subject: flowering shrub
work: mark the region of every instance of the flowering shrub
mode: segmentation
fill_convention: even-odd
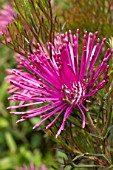
[[[0,43],[15,51],[16,64],[12,67],[13,63],[8,52],[7,60],[2,59],[0,63],[1,75],[3,81],[3,69],[7,71],[8,75],[6,78],[11,84],[9,85],[4,81],[0,91],[0,130],[0,148],[1,152],[0,165],[0,169],[13,169],[18,166],[19,168],[24,163],[32,162],[39,167],[43,162],[55,169],[64,169],[70,167],[70,169],[83,168],[84,170],[89,168],[94,169],[113,169],[113,115],[113,104],[112,100],[113,96],[113,83],[112,79],[113,73],[112,46],[112,29],[113,21],[112,2],[105,0],[87,0],[87,4],[84,0],[77,1],[73,0],[63,1],[58,0],[54,1],[50,0],[14,0],[12,4],[14,3],[15,13],[12,6],[3,9],[0,14],[1,19],[0,36]],[[7,85],[8,87],[8,93],[13,95],[3,104],[4,99],[8,97],[5,94]],[[54,152],[53,147],[65,153],[62,160],[58,152]],[[43,131],[38,132],[31,129],[32,125],[34,129],[40,126]],[[9,116],[7,106],[15,116]],[[78,26],[84,34],[83,38],[79,33]],[[20,126],[16,125],[15,120],[18,123],[24,121]],[[34,165],[30,165],[30,169],[37,169]],[[48,138],[52,138],[54,141],[52,145]],[[21,169],[28,169],[25,164]],[[111,48],[106,50],[107,45]],[[97,37],[98,31],[100,39]],[[101,41],[101,37],[106,37]],[[106,39],[110,38],[106,44]],[[87,33],[90,31],[96,33]],[[72,34],[77,30],[75,35]],[[43,133],[47,134],[42,137]],[[15,68],[13,69],[5,69],[7,68]],[[56,158],[58,164],[55,163]],[[65,32],[70,29],[71,31]]]

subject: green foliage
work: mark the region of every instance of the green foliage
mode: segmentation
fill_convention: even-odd
[[[7,35],[5,32],[4,34],[0,41],[1,41],[1,43],[5,45],[9,48],[22,55],[24,55],[26,56],[28,52],[31,52],[32,54],[32,50],[37,49],[37,43],[41,43],[46,49],[46,43],[49,42],[53,42],[55,33],[58,29],[58,24],[55,16],[53,15],[50,0],[46,1],[47,0],[28,0],[24,1],[20,0],[14,0],[14,3],[16,15],[14,21],[8,25],[7,30],[8,34],[11,39],[10,41],[8,40]]]
[[[86,30],[89,32],[93,32],[98,31],[99,33],[99,37],[103,38],[104,37],[109,38],[112,36],[113,32],[113,10],[111,10],[111,6],[113,5],[112,1],[108,0],[94,0],[96,1],[90,0],[65,0],[63,1],[66,7],[64,9],[63,4],[61,10],[62,15],[60,14],[62,17],[62,19],[65,23],[65,28],[66,30],[71,29],[75,34],[75,30],[78,28],[82,31]]]
[[[15,123],[17,119],[16,115],[14,117],[9,114],[6,108],[9,104],[9,101],[6,99],[8,98],[7,91],[8,84],[5,83],[7,82],[3,82],[1,87],[0,94],[0,166],[1,170],[5,170],[14,169],[17,167],[20,167],[24,165],[22,164],[27,164],[29,167],[30,162],[34,163],[37,167],[41,167],[42,164],[46,164],[48,168],[49,165],[54,165],[53,159],[55,158],[54,154],[52,150],[53,144],[44,137],[43,138],[44,133],[41,131],[37,132],[32,130],[32,127],[37,120],[31,120],[30,122],[26,122],[23,124],[18,125]]]

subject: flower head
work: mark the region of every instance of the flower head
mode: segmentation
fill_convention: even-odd
[[[16,69],[12,70],[13,77],[9,79],[14,88],[15,86],[14,95],[8,99],[13,100],[22,101],[18,106],[12,106],[8,109],[20,109],[24,107],[31,107],[26,111],[18,111],[20,112],[11,111],[12,114],[21,114],[22,118],[16,122],[18,123],[27,119],[32,118],[39,116],[43,119],[32,128],[35,129],[45,121],[54,115],[56,117],[46,127],[46,129],[50,128],[59,117],[63,115],[62,123],[56,135],[56,138],[64,129],[65,123],[70,114],[72,113],[74,108],[78,108],[81,114],[82,118],[82,127],[85,128],[85,111],[89,110],[85,107],[85,103],[88,102],[88,98],[95,95],[98,91],[104,87],[107,82],[108,74],[108,67],[107,63],[111,56],[113,52],[108,48],[101,63],[98,67],[95,62],[99,59],[101,51],[104,45],[106,39],[104,38],[100,44],[100,39],[97,39],[97,32],[93,33],[95,34],[85,32],[83,40],[82,55],[80,59],[78,52],[78,44],[79,30],[77,30],[75,35],[72,35],[71,31],[62,35],[58,34],[56,40],[55,38],[54,45],[48,42],[48,49],[52,50],[52,57],[49,56],[43,49],[39,43],[38,46],[38,50],[33,54],[29,54],[27,58],[20,56],[20,64],[29,72]],[[30,106],[36,106],[34,108]]]
[[[2,32],[7,33],[7,25],[12,22],[13,18],[14,20],[15,13],[12,6],[8,3],[6,3],[0,11],[0,36],[4,33]]]

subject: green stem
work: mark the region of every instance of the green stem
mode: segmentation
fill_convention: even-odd
[[[108,107],[107,112],[108,112],[107,115],[107,119],[106,124],[103,130],[102,135],[102,136],[106,136],[107,133],[109,129],[112,118],[112,111],[110,111],[110,93],[108,93],[108,96],[107,109]]]
[[[111,165],[105,170],[110,170],[111,169],[112,170],[113,169],[113,165]]]
[[[89,113],[86,113],[88,122],[88,125],[91,133],[97,135],[98,135],[98,133],[96,129],[92,119]],[[101,139],[97,138],[95,138],[97,145],[97,147],[95,149],[96,153],[100,153],[101,155],[102,152],[100,146]]]
[[[86,112],[87,119],[88,121],[88,125],[90,128],[91,133],[93,134],[97,134],[95,126],[89,113]]]
[[[95,168],[93,167],[97,168],[95,167],[100,168],[104,168],[104,166],[98,165],[74,165],[75,168]]]

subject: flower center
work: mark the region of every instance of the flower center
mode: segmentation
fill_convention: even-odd
[[[66,86],[63,87],[64,96],[64,100],[71,104],[74,103],[75,104],[79,103],[80,100],[82,103],[83,97],[85,94],[84,85],[82,83],[78,82],[78,84],[73,84],[72,88],[70,88],[70,89]]]

